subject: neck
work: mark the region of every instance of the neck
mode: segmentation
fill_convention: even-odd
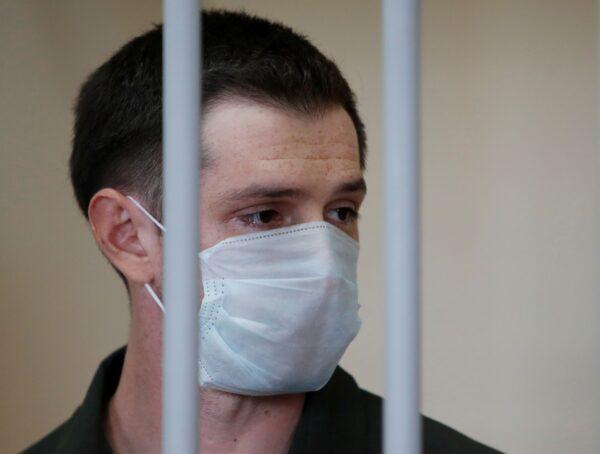
[[[201,452],[213,453],[287,453],[289,449],[295,428],[300,417],[304,401],[304,394],[285,395],[261,397],[244,396],[208,390],[200,390],[200,441]]]
[[[129,341],[119,385],[109,404],[105,427],[108,440],[116,453],[138,452],[159,453],[161,449],[161,427],[162,363],[161,330],[162,316],[158,310],[144,310],[143,319],[133,313]],[[299,420],[304,402],[304,394],[297,394],[260,397],[239,395],[201,388],[199,395],[199,419],[200,449],[203,454],[218,453],[284,453],[288,452],[295,428]]]

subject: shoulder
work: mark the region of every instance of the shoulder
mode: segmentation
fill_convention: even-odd
[[[69,419],[40,440],[23,451],[24,454],[47,454],[60,452],[61,441],[64,440],[65,436],[68,432],[71,419]]]
[[[82,403],[68,420],[39,441],[23,451],[27,454],[74,453],[87,452],[85,453],[100,453],[111,452],[110,448],[104,434],[103,419],[108,403],[115,391],[119,381],[125,353],[125,348],[121,348],[104,359],[97,370]]]
[[[443,424],[423,415],[422,420],[422,425],[424,453],[457,453],[486,454],[492,454],[501,452],[482,444]]]
[[[474,440],[452,428],[426,416],[422,416],[421,422],[422,428],[423,454],[451,454],[455,453],[486,454],[492,454],[500,452]],[[383,398],[358,387],[353,378],[340,367],[336,373],[337,383],[344,383],[346,389],[354,387],[354,399],[359,402],[365,415],[364,421],[368,421],[369,428],[368,433],[369,438],[381,437],[383,425],[382,413],[383,409]],[[374,442],[371,446],[381,444]]]

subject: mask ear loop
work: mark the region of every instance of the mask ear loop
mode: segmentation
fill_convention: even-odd
[[[164,314],[165,313],[165,309],[160,299],[149,284],[145,283],[147,284],[144,284],[144,287]]]
[[[130,196],[126,196],[130,200],[163,232],[167,231],[162,224],[151,214],[136,200]],[[164,315],[165,311],[165,307],[156,293],[148,283],[144,283],[144,287],[161,310]]]
[[[166,232],[166,230],[162,224],[151,214],[140,204],[137,200],[130,196],[126,197],[131,200],[152,222],[163,232]]]

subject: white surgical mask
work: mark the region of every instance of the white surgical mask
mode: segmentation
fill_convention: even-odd
[[[328,382],[345,350],[357,334],[361,324],[358,314],[356,275],[358,243],[339,229],[326,222],[312,222],[283,228],[231,237],[199,253],[204,295],[199,314],[199,386],[247,395],[269,395],[315,391],[321,388]],[[146,288],[160,307],[165,307],[147,283]],[[165,229],[139,203],[130,197],[160,228]]]

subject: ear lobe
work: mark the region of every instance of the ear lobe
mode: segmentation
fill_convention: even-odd
[[[156,266],[160,266],[160,243],[159,235],[151,222],[140,216],[135,207],[127,198],[117,191],[105,188],[97,192],[92,199],[88,207],[88,216],[96,242],[105,256],[129,280],[140,283],[151,282],[158,271]]]

